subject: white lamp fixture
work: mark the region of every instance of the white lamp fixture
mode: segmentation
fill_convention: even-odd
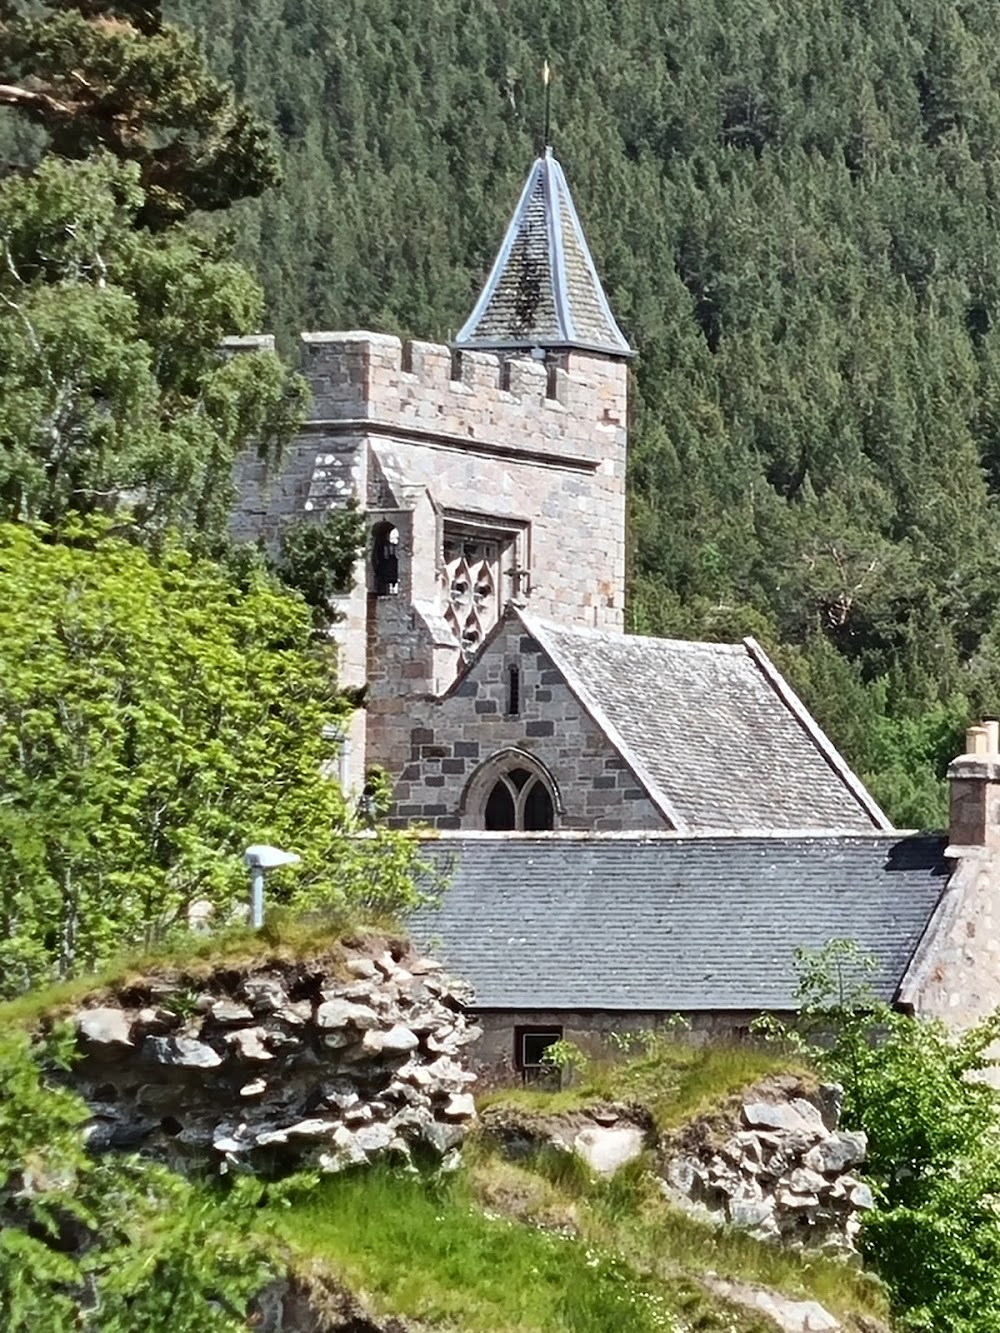
[[[281,866],[299,863],[301,858],[296,854],[265,844],[253,844],[244,851],[244,861],[251,871],[250,922],[253,929],[260,929],[263,924],[264,876],[266,870]]]

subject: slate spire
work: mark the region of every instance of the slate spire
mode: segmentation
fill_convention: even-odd
[[[562,169],[548,146],[534,163],[485,286],[470,316],[453,343],[457,349],[512,351],[579,349],[620,357],[632,356],[632,350],[614,319],[588,246]]]

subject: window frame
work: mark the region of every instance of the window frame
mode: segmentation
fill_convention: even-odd
[[[551,1038],[543,1050],[564,1039],[564,1027],[560,1024],[526,1024],[514,1026],[514,1069],[520,1075],[522,1083],[533,1084],[552,1082],[557,1087],[561,1081],[560,1071],[553,1066],[546,1064],[542,1058],[535,1062],[525,1061],[524,1043],[526,1038]]]
[[[495,753],[482,762],[468,780],[463,791],[458,810],[463,827],[486,830],[486,807],[497,783],[503,781],[515,804],[515,828],[508,830],[488,830],[495,832],[512,832],[543,833],[557,831],[565,814],[558,785],[548,767],[534,754],[510,745]],[[529,794],[536,781],[540,782],[551,804],[552,821],[550,829],[524,829],[523,824],[523,810]],[[531,777],[519,791],[510,780],[510,775],[519,769],[525,769]]]

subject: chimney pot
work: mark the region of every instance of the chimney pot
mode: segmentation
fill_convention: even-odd
[[[986,726],[982,725],[975,725],[968,728],[966,734],[966,753],[970,755],[985,755],[990,753],[990,736]]]
[[[993,719],[988,720],[984,719],[981,725],[987,734],[987,740],[988,744],[987,753],[991,755],[996,755],[1000,750],[1000,721]]]

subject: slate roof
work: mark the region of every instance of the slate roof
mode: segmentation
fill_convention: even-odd
[[[444,836],[426,850],[449,877],[440,909],[421,911],[410,925],[416,938],[476,988],[475,1006],[482,1009],[699,1011],[794,1008],[796,947],[819,947],[833,937],[852,938],[880,964],[872,982],[883,999],[891,1000],[945,885],[949,869],[943,836],[801,834],[776,837],[614,838],[508,835]]]
[[[455,348],[498,350],[577,347],[619,356],[632,356],[632,350],[615,321],[592,259],[562,168],[549,148],[533,165],[489,277],[476,306],[455,340]]]
[[[624,757],[671,826],[681,832],[700,829],[891,828],[890,822],[752,638],[740,644],[712,644],[609,633],[547,622],[520,611],[521,622],[562,673],[572,691]]]

